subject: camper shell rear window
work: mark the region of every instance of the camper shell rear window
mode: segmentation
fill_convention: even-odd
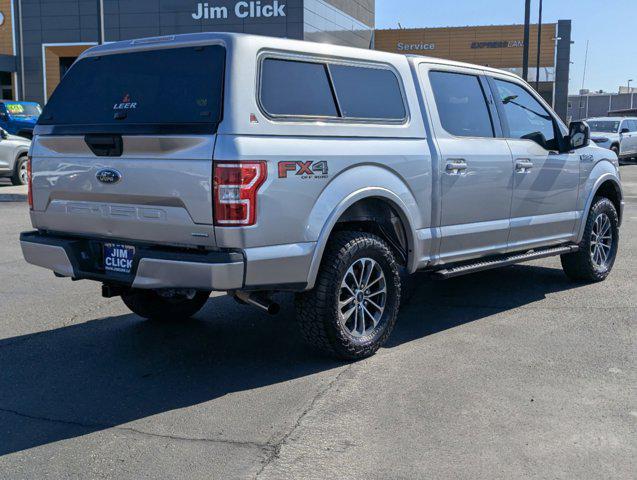
[[[222,117],[224,71],[225,67],[225,48],[217,45],[164,49],[85,57],[74,64],[65,76],[45,107],[38,124],[53,133],[135,133],[139,134],[160,133],[214,133]]]

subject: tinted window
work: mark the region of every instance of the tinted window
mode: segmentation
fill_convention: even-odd
[[[329,66],[342,115],[349,118],[402,120],[406,117],[406,113],[403,98],[397,77],[393,72],[387,69],[357,67],[333,64]]]
[[[456,136],[479,137],[494,137],[494,131],[484,92],[477,76],[443,72],[430,72],[430,79],[438,111],[443,128],[448,132]]]
[[[629,121],[628,122],[628,128],[629,128],[631,132],[637,132],[637,120],[631,120]]]
[[[272,115],[319,116],[334,117],[338,115],[327,72],[327,67],[321,63],[316,63],[270,59],[266,59],[263,64],[261,83],[261,100],[266,112]]]
[[[210,124],[210,129],[221,120],[225,55],[225,48],[218,46],[158,50],[84,58],[71,67],[45,107],[39,123],[43,125],[111,126],[124,127],[131,125],[165,126]]]
[[[499,94],[499,99],[507,121],[511,138],[527,139],[535,141],[548,150],[557,150],[558,148],[553,119],[543,106],[525,89],[516,84],[495,79],[495,83]]]

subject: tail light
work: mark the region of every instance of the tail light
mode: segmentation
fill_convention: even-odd
[[[249,226],[256,224],[257,196],[258,190],[267,178],[267,167],[265,161],[221,161],[214,164],[214,177],[213,181],[214,187],[214,225],[219,226]]]
[[[33,201],[32,175],[32,161],[31,157],[27,157],[27,174],[28,196],[28,204],[30,209],[33,210],[34,206]]]

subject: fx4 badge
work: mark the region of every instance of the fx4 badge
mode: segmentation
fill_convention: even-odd
[[[328,163],[325,161],[314,162],[310,161],[305,162],[297,161],[283,161],[278,163],[278,178],[288,178],[288,175],[292,175],[299,176],[303,179],[323,179],[328,177]]]

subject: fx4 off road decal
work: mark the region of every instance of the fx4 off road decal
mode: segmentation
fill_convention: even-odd
[[[305,162],[297,161],[283,161],[278,163],[278,178],[287,178],[292,175],[301,177],[303,179],[323,179],[328,177],[328,163],[325,161],[314,162],[310,161]]]

